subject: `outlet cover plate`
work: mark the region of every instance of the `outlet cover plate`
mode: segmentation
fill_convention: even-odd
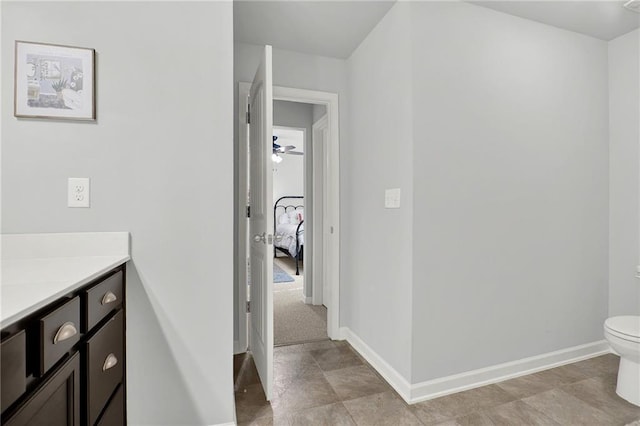
[[[400,202],[401,192],[400,188],[396,188],[392,189],[385,189],[385,208],[397,209],[400,208]]]
[[[68,201],[67,203],[68,207],[77,208],[90,208],[90,178],[68,178]]]

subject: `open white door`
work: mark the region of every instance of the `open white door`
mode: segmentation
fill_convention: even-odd
[[[273,237],[274,225],[273,221],[272,164],[272,139],[273,135],[272,124],[273,95],[272,78],[272,46],[265,46],[264,54],[255,76],[250,90],[249,101],[249,148],[250,216],[249,220],[250,252],[250,329],[249,349],[252,353],[265,393],[267,400],[271,400],[273,381],[273,348],[274,344],[273,317]]]

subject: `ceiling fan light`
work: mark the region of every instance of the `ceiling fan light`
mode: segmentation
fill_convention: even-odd
[[[281,157],[275,153],[273,153],[272,156],[272,161],[276,163],[280,163],[282,161],[282,157]]]
[[[623,6],[627,9],[637,13],[640,13],[640,0],[630,0],[623,4]]]

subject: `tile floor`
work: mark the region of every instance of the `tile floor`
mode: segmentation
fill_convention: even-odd
[[[235,396],[238,425],[394,425],[439,425],[445,426],[479,425],[583,425],[587,426],[626,425],[640,419],[640,408],[626,402],[615,394],[616,373],[619,360],[616,355],[607,355],[491,385],[408,406],[395,392],[346,342],[324,341],[276,348],[274,357],[275,391],[271,403],[266,401],[253,361],[248,353],[234,357]]]

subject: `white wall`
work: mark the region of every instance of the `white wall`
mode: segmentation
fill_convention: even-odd
[[[339,129],[342,144],[341,151],[348,141],[346,140],[348,123],[347,116],[347,83],[346,64],[345,60],[305,54],[273,48],[273,77],[274,85],[288,87],[337,93],[339,97],[340,120]],[[239,143],[237,132],[237,98],[238,82],[251,82],[253,78],[261,57],[264,47],[242,43],[234,43],[234,137],[235,147]],[[238,312],[234,309],[234,339],[238,340]],[[307,208],[305,223],[310,224],[314,221],[308,212],[311,208],[310,199],[306,199]],[[237,286],[234,286],[234,308],[238,306],[237,299]],[[341,194],[341,206],[346,202],[344,190]],[[345,166],[341,164],[341,184]],[[241,255],[235,246],[236,257]],[[237,183],[237,169],[233,181]],[[307,272],[310,272],[310,265],[306,264]],[[341,309],[341,322],[345,309]],[[343,240],[346,238],[344,232],[340,235]],[[310,160],[312,156],[305,156],[306,161]],[[237,150],[233,151],[237,159]],[[341,271],[345,264],[341,262]],[[345,210],[342,206],[341,216]],[[307,254],[311,253],[307,247]]]
[[[414,168],[413,359],[412,377],[414,383],[604,339],[601,326],[607,316],[608,188],[608,131],[607,46],[606,42],[461,2],[412,3],[413,59]]]
[[[407,3],[397,3],[356,50],[348,60],[349,90],[349,137],[342,145],[341,157],[342,173],[341,188],[343,204],[341,254],[342,310],[343,325],[348,327],[408,380],[410,380],[411,352],[412,220],[413,165],[412,160],[413,150],[410,53],[411,45]],[[384,209],[384,194],[386,188],[401,188],[401,209]]]
[[[636,266],[640,264],[640,94],[640,30],[636,30],[609,42],[609,132],[610,142],[609,161],[610,173],[609,246],[609,315],[640,314],[640,280],[634,277],[637,273]]]
[[[232,370],[232,210],[232,108],[232,2],[198,3],[2,2],[2,164],[2,232],[131,231],[133,260],[127,271],[128,423],[135,425],[199,425],[232,422],[234,417]],[[15,39],[74,45],[97,49],[97,122],[88,123],[13,118],[13,44]],[[66,204],[67,177],[91,177],[91,209],[67,209]]]
[[[300,156],[283,154],[281,163],[274,163],[273,183],[274,203],[279,198],[285,195],[304,195],[305,171],[305,156]],[[304,137],[311,138],[312,115],[313,107],[311,104],[283,101],[274,101],[274,107],[273,120],[274,126],[280,126],[304,129],[305,133],[300,132],[300,139],[295,143],[283,142],[279,139],[277,143],[286,145],[291,144],[296,146],[296,151],[306,152]],[[279,133],[274,130],[276,136]]]

